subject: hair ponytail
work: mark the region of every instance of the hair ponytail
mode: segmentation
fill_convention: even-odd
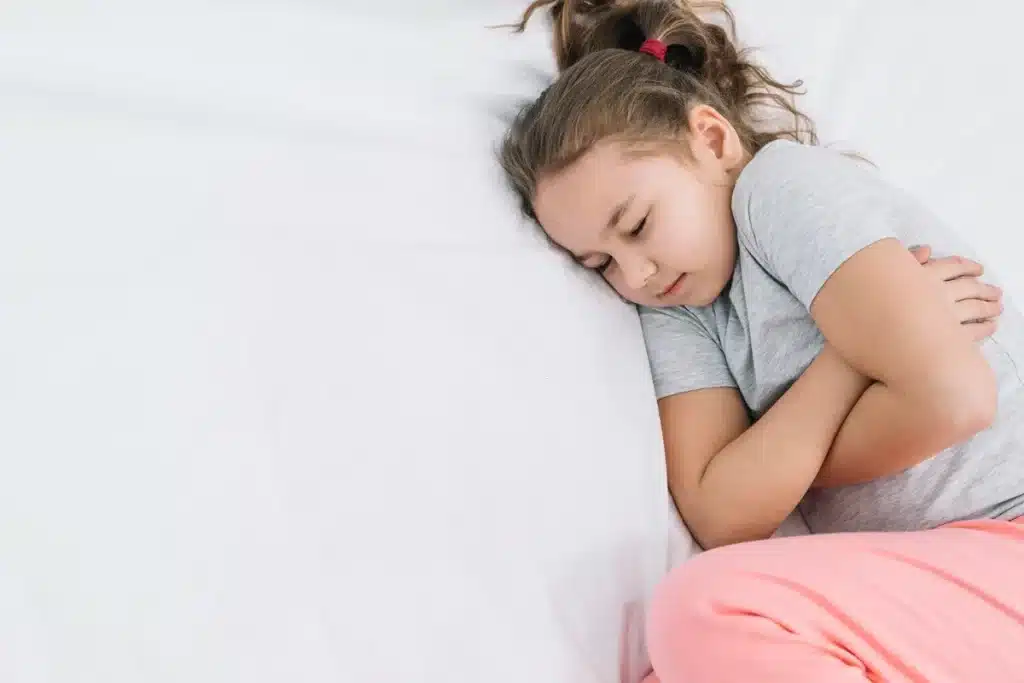
[[[534,0],[513,27],[521,32],[536,13],[547,8],[553,27],[553,49],[559,70],[564,71],[589,54],[612,48],[636,51],[645,38],[656,38],[670,45],[683,45],[699,65],[694,74],[707,86],[716,92],[726,115],[754,151],[776,138],[783,137],[811,144],[818,142],[813,122],[796,107],[794,99],[802,93],[803,82],[783,83],[773,78],[767,70],[752,60],[749,50],[738,47],[735,38],[735,18],[725,2],[714,0]]]

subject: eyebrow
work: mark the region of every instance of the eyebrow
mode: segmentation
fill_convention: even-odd
[[[635,198],[635,195],[631,195],[614,207],[610,215],[608,223],[601,231],[601,236],[617,228],[623,217],[628,210]],[[573,258],[577,261],[582,262],[594,255],[591,252],[584,254],[573,254]]]

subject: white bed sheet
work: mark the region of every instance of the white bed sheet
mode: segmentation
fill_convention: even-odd
[[[482,18],[417,18],[380,34],[380,21],[324,4],[161,3],[40,3],[7,4],[0,27],[0,221],[3,237],[0,253],[0,416],[0,679],[20,683],[256,681],[613,681],[640,673],[639,642],[622,636],[667,563],[664,467],[642,342],[634,312],[550,250],[512,210],[489,150],[503,126],[498,114],[538,83],[528,64],[547,66],[544,38],[513,41],[482,27]]]
[[[643,665],[635,630],[638,608],[667,564],[689,557],[693,543],[671,523],[651,390],[635,315],[547,249],[515,215],[488,155],[510,102],[536,91],[549,68],[543,35],[509,40],[479,26],[513,16],[519,4],[370,5],[326,2],[128,2],[16,0],[5,3],[0,29],[0,416],[0,679],[19,683],[208,681],[601,681],[633,680]],[[882,1],[738,0],[741,28],[779,73],[804,76],[824,138],[860,150],[968,233],[1013,291],[1019,292],[1015,192],[1021,146],[1011,131],[1023,107],[1004,83],[1016,55],[1014,22],[993,21],[968,32],[958,7]]]

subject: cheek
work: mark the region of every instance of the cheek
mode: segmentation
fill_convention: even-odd
[[[652,259],[657,262],[667,266],[679,266],[683,264],[693,256],[694,252],[699,250],[698,232],[694,230],[692,225],[677,220],[664,226],[652,236],[647,245]]]
[[[657,256],[669,263],[691,251],[699,235],[698,227],[701,222],[701,212],[694,205],[691,197],[677,196],[663,203],[663,209],[656,218],[656,227],[649,239],[649,246]]]
[[[666,214],[663,229],[654,235],[650,243],[651,251],[660,258],[665,265],[675,265],[684,269],[688,266],[692,267],[694,259],[703,259],[708,257],[709,253],[717,250],[716,244],[722,239],[722,227],[724,219],[718,198],[705,195],[692,197],[690,202],[678,202],[671,214]]]

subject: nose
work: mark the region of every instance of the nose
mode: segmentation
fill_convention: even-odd
[[[619,264],[626,285],[632,290],[637,291],[645,289],[650,280],[657,271],[657,266],[648,259],[635,256],[620,259]]]

